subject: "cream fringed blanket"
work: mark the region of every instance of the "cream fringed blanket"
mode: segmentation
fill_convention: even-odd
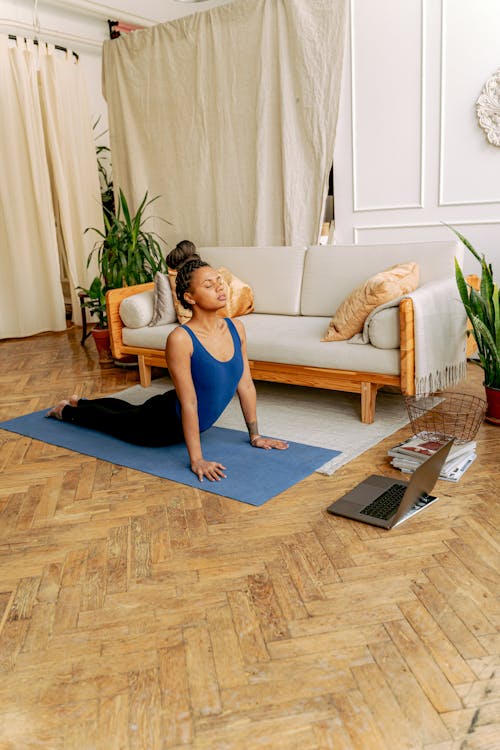
[[[428,283],[407,296],[412,299],[414,307],[415,358],[415,393],[424,395],[455,385],[466,376],[466,315],[454,279],[445,282],[441,281]]]
[[[426,395],[455,385],[466,376],[466,315],[454,279],[429,282],[409,294],[381,305],[371,312],[365,322],[363,332],[352,337],[349,341],[354,344],[369,344],[369,325],[374,316],[384,308],[397,307],[403,298],[412,298],[414,310],[415,362],[415,394]]]

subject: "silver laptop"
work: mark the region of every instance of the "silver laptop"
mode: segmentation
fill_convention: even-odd
[[[418,467],[412,474],[409,482],[398,481],[384,476],[372,475],[327,508],[329,513],[342,516],[387,529],[393,528],[437,500],[438,498],[430,494],[434,487],[454,441],[451,439]]]

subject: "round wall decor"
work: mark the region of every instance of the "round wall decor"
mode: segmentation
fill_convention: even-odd
[[[495,146],[500,146],[500,69],[499,67],[486,82],[476,103],[476,111],[479,123],[486,134],[488,141]]]

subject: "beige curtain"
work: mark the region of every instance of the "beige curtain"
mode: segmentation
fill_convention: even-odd
[[[87,258],[98,236],[95,232],[84,232],[87,227],[103,228],[102,209],[99,179],[96,160],[96,148],[91,127],[91,118],[88,108],[86,85],[79,66],[70,52],[64,56],[53,54],[54,50],[49,45],[45,54],[40,54],[39,81],[48,161],[51,179],[56,221],[59,231],[60,254],[63,258],[69,284],[74,322],[81,324],[81,316],[76,287],[81,286],[87,287],[97,270],[94,262],[89,272],[86,267]]]
[[[0,338],[29,336],[44,331],[66,329],[65,303],[62,290],[60,253],[64,254],[71,285],[87,285],[91,273],[85,269],[86,258],[93,241],[88,237],[81,239],[85,228],[91,225],[102,226],[98,177],[90,121],[87,110],[82,104],[82,87],[79,70],[72,55],[56,59],[53,48],[19,39],[15,48],[9,45],[7,36],[0,34],[0,94],[2,101],[0,124],[0,155],[2,166],[0,185]],[[81,130],[88,131],[82,147]],[[74,305],[74,313],[78,321],[79,307]],[[62,240],[63,247],[58,247],[58,235]],[[88,178],[93,166],[95,176]],[[56,226],[56,216],[60,218],[60,226]]]
[[[172,243],[186,236],[201,245],[287,245],[318,241],[334,145],[344,44],[345,0],[238,0],[228,4],[105,42],[103,53],[104,93],[108,103],[114,178],[134,206],[138,204],[145,192],[162,197],[154,204],[156,213],[174,224],[168,233],[159,222],[156,227]]]
[[[36,52],[21,42],[14,48],[9,48],[7,36],[0,35],[0,93],[2,101],[0,121],[0,148],[2,171],[0,184],[0,338],[27,336],[46,330],[62,330],[66,327],[64,303],[60,279],[59,260],[49,175],[46,158],[36,65]]]

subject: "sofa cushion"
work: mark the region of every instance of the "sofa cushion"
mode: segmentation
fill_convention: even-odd
[[[179,325],[176,323],[151,327],[147,325],[141,328],[122,328],[122,336],[123,344],[126,346],[164,350],[168,334]]]
[[[258,313],[292,315],[299,315],[303,268],[306,251],[306,247],[207,247],[199,249],[200,256],[215,268],[223,266],[230,269],[235,275],[250,285],[254,296],[254,311]]]
[[[124,325],[129,328],[140,328],[149,325],[153,315],[153,291],[149,290],[143,292],[137,293],[123,299],[120,304],[119,311],[120,317]]]
[[[418,285],[419,275],[418,266],[414,261],[393,266],[386,270],[375,274],[353,290],[343,301],[331,319],[323,341],[336,341],[345,340],[362,331],[365,320],[370,312],[380,305],[397,298],[416,289]]]
[[[346,370],[373,372],[387,374],[400,374],[399,349],[379,349],[369,344],[354,344],[342,341],[328,344],[321,342],[320,338],[328,323],[328,318],[308,316],[298,317],[270,315],[263,315],[252,313],[241,320],[246,330],[248,355],[250,360],[262,361]]]
[[[305,260],[301,302],[301,315],[331,316],[348,294],[370,276],[395,263],[403,263],[416,260],[420,269],[420,285],[442,278],[454,278],[454,257],[463,262],[464,248],[458,239],[449,241],[371,245],[337,245],[313,246],[308,249]]]
[[[221,266],[218,270],[222,276],[226,286],[226,305],[216,312],[219,317],[227,317],[232,318],[245,315],[252,312],[254,303],[253,292],[250,286],[237,277],[231,271]],[[176,289],[176,271],[170,270],[168,275],[168,279],[171,289],[171,298],[173,298],[174,314],[174,318],[182,325],[192,318],[192,310],[184,307],[177,298]]]
[[[346,370],[363,371],[395,375],[400,373],[399,349],[379,349],[369,344],[358,345],[347,342],[321,343],[320,337],[328,323],[328,318],[320,317],[299,317],[259,314],[252,313],[242,318],[242,322],[246,329],[249,360],[262,361]],[[123,341],[126,346],[144,347],[164,350],[168,334],[175,328],[175,324],[161,326],[122,330]]]
[[[177,318],[171,289],[167,273],[157,272],[154,279],[153,314],[151,321],[148,325],[153,326],[162,325],[176,322]]]

